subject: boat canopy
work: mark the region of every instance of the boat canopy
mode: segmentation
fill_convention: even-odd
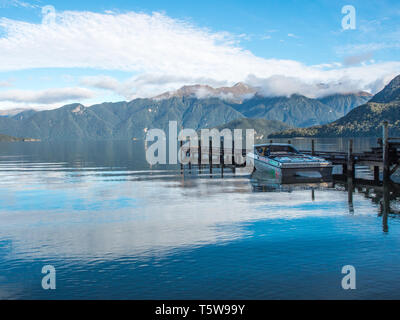
[[[252,146],[257,147],[272,146],[274,145],[279,146],[292,146],[291,144],[283,143],[266,143],[262,144],[255,144]]]
[[[288,144],[261,144],[257,145],[254,145],[255,152],[256,152],[260,155],[264,156],[277,155],[290,155],[299,154],[299,152],[292,145]]]

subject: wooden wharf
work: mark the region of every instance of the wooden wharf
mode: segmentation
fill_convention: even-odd
[[[382,138],[377,139],[377,147],[374,147],[367,151],[357,152],[353,152],[353,140],[349,139],[347,152],[323,151],[319,151],[315,149],[315,139],[311,140],[310,150],[299,150],[301,153],[320,157],[330,161],[333,165],[342,167],[342,171],[341,176],[355,178],[355,171],[356,165],[369,166],[373,169],[374,184],[379,184],[381,180],[389,178],[400,166],[400,137],[389,137],[388,132],[388,123],[384,121],[383,128]],[[238,148],[233,140],[230,147],[223,146],[223,140],[220,141],[220,145],[214,146],[211,140],[204,146],[199,138],[197,146],[190,146],[186,148],[187,165],[190,170],[195,166],[200,170],[207,168],[212,174],[213,168],[221,168],[222,174],[224,168],[231,168],[234,172],[236,167],[242,167],[246,166],[246,154],[253,149]],[[181,169],[184,170],[185,165],[181,163]],[[287,142],[291,145],[291,139]],[[183,144],[180,140],[181,149]],[[268,141],[272,144],[273,140]]]

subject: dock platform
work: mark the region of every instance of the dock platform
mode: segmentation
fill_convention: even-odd
[[[382,138],[377,139],[377,146],[363,152],[353,152],[353,140],[349,138],[348,148],[347,152],[343,152],[321,151],[315,150],[315,141],[311,140],[310,150],[299,150],[299,152],[323,158],[333,163],[333,165],[342,167],[342,171],[341,176],[355,178],[355,165],[369,166],[373,168],[374,184],[380,184],[381,180],[389,178],[400,166],[400,137],[388,137],[388,125],[386,121],[383,125],[383,131]],[[235,141],[232,141],[232,148],[227,148],[223,146],[223,142],[218,146],[213,146],[211,141],[207,142],[207,146],[202,146],[200,139],[197,146],[190,146],[186,151],[187,165],[180,164],[183,171],[185,166],[188,166],[190,170],[195,166],[200,170],[208,170],[212,173],[213,168],[220,168],[223,175],[223,168],[231,168],[234,172],[237,167],[246,167],[246,154],[253,150],[235,147]],[[289,139],[288,144],[292,143]],[[273,143],[272,139],[269,143]]]

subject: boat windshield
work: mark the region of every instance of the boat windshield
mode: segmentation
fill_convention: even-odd
[[[293,147],[289,145],[272,145],[268,146],[259,147],[256,149],[258,153],[259,154],[265,156],[286,156],[298,154],[300,153]]]

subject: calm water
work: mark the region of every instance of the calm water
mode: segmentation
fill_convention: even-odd
[[[398,190],[395,186],[374,189],[356,185],[352,194],[345,183],[315,186],[283,186],[266,183],[258,177],[233,175],[228,169],[222,179],[217,171],[214,175],[185,172],[183,176],[176,167],[148,167],[141,142],[92,142],[88,143],[0,143],[0,298],[49,299],[89,298],[114,299],[263,299],[400,298],[400,228]],[[344,291],[341,287],[343,265],[353,265],[357,272],[357,289]],[[56,269],[57,290],[44,291],[41,286],[43,265],[53,265]],[[339,140],[322,140],[317,143],[317,149],[346,149],[346,142]],[[355,142],[355,150],[367,149],[375,141],[359,140]],[[302,148],[310,145],[309,140],[295,140],[295,144]],[[369,176],[368,168],[359,168],[359,175]],[[383,201],[383,194],[392,201]],[[390,214],[385,214],[385,205]]]

